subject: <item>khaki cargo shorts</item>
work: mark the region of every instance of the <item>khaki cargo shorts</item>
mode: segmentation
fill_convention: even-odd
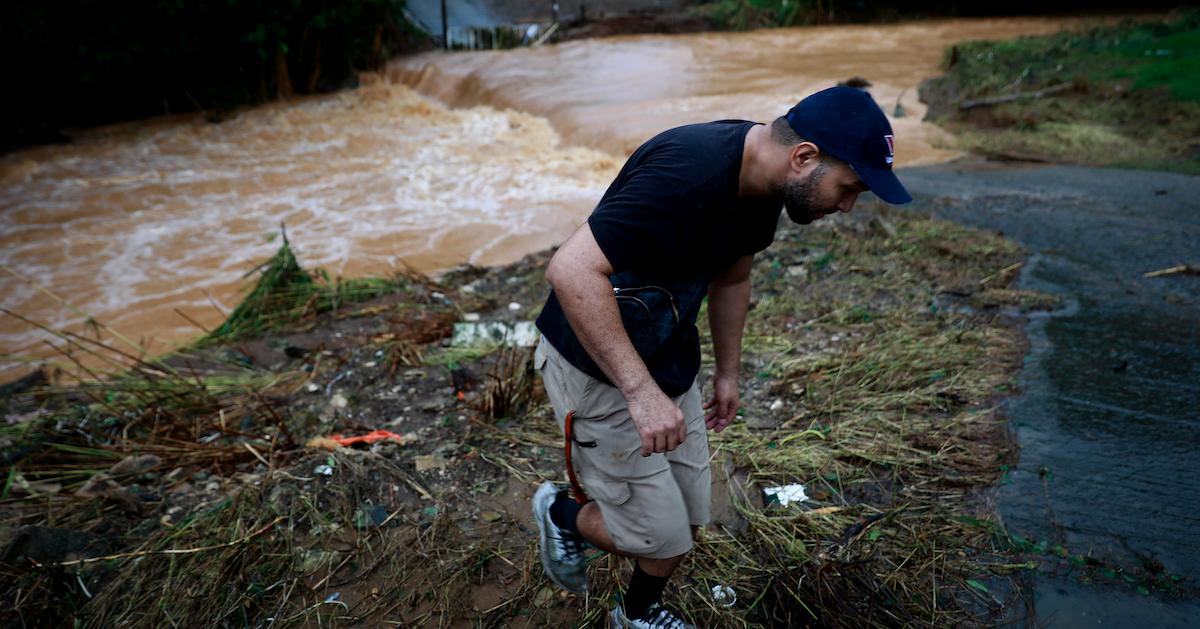
[[[616,388],[596,380],[573,366],[542,338],[535,353],[535,366],[541,374],[561,430],[568,412],[574,410],[572,456],[577,476],[586,493],[598,504],[607,529],[618,549],[631,555],[659,559],[682,555],[693,548],[691,526],[705,526],[710,520],[711,478],[706,428],[699,389],[696,385],[673,401],[682,410],[687,427],[687,438],[675,451],[641,456],[642,441],[632,422],[623,397]]]

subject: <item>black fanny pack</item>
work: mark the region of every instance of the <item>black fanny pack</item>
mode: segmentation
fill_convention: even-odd
[[[635,276],[631,273],[621,273],[610,277],[622,324],[635,350],[647,364],[656,379],[665,371],[674,374],[679,364],[698,362],[699,352],[695,320],[708,287],[707,278],[699,277],[681,281]],[[552,299],[539,318],[539,326],[558,351],[574,366],[602,382],[610,382],[602,371],[590,357],[569,326],[558,302]],[[696,375],[692,373],[683,379],[690,381]],[[676,391],[670,395],[678,395],[684,391]]]
[[[681,320],[679,310],[672,293],[665,288],[653,285],[629,287],[614,286],[613,290],[623,325],[637,353],[645,359],[651,358],[658,353],[676,331]]]

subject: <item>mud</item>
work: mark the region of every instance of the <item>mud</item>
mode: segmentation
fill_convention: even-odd
[[[1059,166],[1008,165],[974,161],[905,171],[901,176],[917,199],[912,209],[1003,233],[1026,246],[1034,254],[1021,276],[1022,287],[1055,294],[1066,307],[1033,319],[1029,329],[1031,348],[1021,379],[1023,393],[1006,406],[1021,447],[1021,459],[1000,484],[998,501],[1007,526],[1029,537],[1061,545],[1070,552],[1115,560],[1127,567],[1174,574],[1193,584],[1200,580],[1200,520],[1192,507],[1200,480],[1200,460],[1193,454],[1200,445],[1200,278],[1184,275],[1146,279],[1145,273],[1200,259],[1200,179],[1186,175]],[[1094,575],[1081,565],[1051,562],[1035,575],[1032,597],[1036,618],[1053,626],[1082,626],[1097,622],[1113,627],[1186,626],[1200,616],[1200,602],[1173,602],[1140,594],[1118,575]]]

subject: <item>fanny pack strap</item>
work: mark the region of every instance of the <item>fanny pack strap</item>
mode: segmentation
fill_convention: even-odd
[[[577,479],[572,461],[572,455],[573,433],[572,428],[574,416],[574,410],[568,412],[564,421],[564,435],[565,439],[564,450],[566,467],[572,493],[575,500],[578,504],[584,505],[591,501],[582,488]]]

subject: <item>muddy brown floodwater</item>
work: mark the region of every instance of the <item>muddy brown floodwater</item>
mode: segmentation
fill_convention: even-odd
[[[71,145],[42,147],[0,156],[0,262],[126,335],[143,339],[152,353],[164,351],[199,333],[175,309],[210,327],[237,302],[244,274],[273,253],[279,223],[285,223],[303,264],[343,275],[385,274],[406,264],[428,272],[462,263],[499,264],[561,241],[590,211],[629,152],[653,133],[678,124],[731,117],[765,121],[781,114],[801,96],[855,75],[873,81],[872,93],[890,115],[899,103],[906,115],[895,119],[898,165],[930,164],[956,157],[936,127],[919,122],[925,111],[915,96],[918,82],[937,73],[944,48],[958,41],[1051,32],[1074,23],[1064,19],[945,20],[876,26],[845,26],[669,36],[624,36],[501,52],[430,53],[398,60],[356,90],[247,109],[222,124],[210,125],[197,117],[160,119],[92,130]],[[2,306],[54,326],[78,330],[85,320],[9,270],[0,270]],[[33,358],[47,356],[42,334],[10,318],[0,319],[0,353]],[[19,363],[0,364],[0,381],[23,371]]]

